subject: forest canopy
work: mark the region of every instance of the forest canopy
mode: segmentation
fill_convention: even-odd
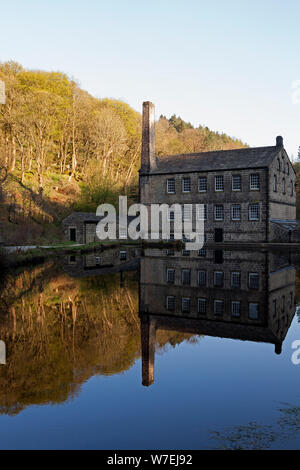
[[[8,177],[2,186],[1,199],[1,220],[13,223],[23,217],[24,221],[34,220],[38,223],[49,221],[59,222],[62,218],[73,210],[94,211],[97,206],[104,202],[115,202],[119,194],[126,194],[134,200],[138,194],[138,171],[140,164],[141,138],[141,115],[126,103],[122,101],[108,98],[98,99],[90,95],[64,73],[25,69],[16,62],[0,62],[0,79],[6,83],[6,104],[0,106],[0,166],[6,170]],[[156,124],[156,151],[158,156],[180,153],[238,148],[245,146],[241,141],[221,133],[215,132],[204,126],[195,127],[174,114],[169,119],[164,116],[160,117]]]

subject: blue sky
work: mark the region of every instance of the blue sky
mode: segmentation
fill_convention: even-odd
[[[63,71],[78,81],[81,86],[95,96],[121,98],[140,111],[144,99],[155,102],[157,118],[161,114],[170,115],[175,113],[196,125],[201,124],[240,138],[252,146],[273,145],[277,134],[283,135],[286,149],[295,155],[300,144],[300,95],[291,85],[300,80],[300,0],[205,0],[139,0],[11,0],[0,4],[0,61],[15,60],[28,68]]]

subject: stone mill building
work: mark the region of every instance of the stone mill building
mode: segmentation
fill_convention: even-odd
[[[283,137],[277,136],[275,145],[271,146],[164,156],[158,158],[155,153],[155,122],[154,105],[150,102],[143,102],[142,152],[139,177],[140,191],[140,202],[146,205],[154,204],[204,204],[204,224],[206,240],[218,242],[227,241],[253,242],[294,241],[296,225],[296,175],[283,143]]]

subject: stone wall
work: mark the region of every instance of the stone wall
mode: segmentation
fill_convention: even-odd
[[[266,169],[251,170],[186,173],[170,175],[158,175],[152,174],[140,176],[140,202],[147,205],[164,203],[171,205],[176,203],[183,204],[207,204],[207,219],[205,222],[205,232],[207,241],[213,241],[214,237],[214,229],[221,228],[224,230],[224,241],[266,241],[267,231],[267,192],[268,186]],[[249,204],[258,203],[260,207],[260,221],[249,221]],[[250,173],[260,174],[260,191],[254,191],[249,189]],[[231,208],[232,204],[241,204],[241,221],[233,221],[231,215]],[[224,221],[216,221],[214,215],[214,208],[215,204],[223,204],[224,208]],[[235,174],[241,175],[242,191],[232,191],[232,175]],[[215,192],[215,175],[224,175],[224,191]],[[182,177],[191,177],[191,193],[182,193]],[[198,191],[198,180],[199,176],[207,176],[207,191],[204,193]],[[167,180],[174,177],[175,181],[176,194],[167,194]]]

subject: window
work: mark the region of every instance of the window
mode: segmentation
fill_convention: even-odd
[[[283,178],[282,181],[282,192],[284,195],[286,191],[285,184],[285,178]]]
[[[277,311],[277,303],[275,298],[273,301],[273,318],[275,318]]]
[[[190,311],[190,298],[184,297],[182,299],[182,313],[189,313]]]
[[[190,204],[184,204],[183,209],[183,220],[186,221],[191,221],[192,219],[192,205]]]
[[[206,308],[207,302],[205,298],[198,298],[198,313],[201,314],[206,314]]]
[[[198,271],[198,285],[201,286],[206,286],[206,271],[200,270],[202,271]]]
[[[186,249],[182,250],[182,255],[185,256],[190,256],[190,251],[188,250],[184,250]]]
[[[199,177],[198,180],[198,191],[201,192],[206,192],[207,190],[207,177]]]
[[[224,214],[223,205],[215,205],[215,220],[223,220]]]
[[[223,272],[219,271],[215,271],[214,274],[214,286],[217,287],[222,287],[223,285],[223,276],[224,278]]]
[[[287,164],[287,173],[289,176],[290,171],[288,162]]]
[[[224,189],[224,180],[223,176],[219,175],[220,176],[215,176],[215,191],[223,191]]]
[[[232,207],[232,220],[241,220],[241,208],[240,204],[233,204]]]
[[[174,210],[169,208],[168,211],[168,221],[174,221],[175,217],[175,213]]]
[[[175,297],[173,296],[167,296],[166,301],[166,306],[168,311],[174,311],[175,307]]]
[[[250,289],[259,289],[259,274],[257,273],[249,273],[248,280],[248,285]]]
[[[127,229],[121,228],[119,230],[119,235],[121,239],[127,239]]]
[[[241,189],[241,176],[239,175],[233,175],[232,178],[232,191],[240,191]]]
[[[206,249],[202,248],[203,249],[198,250],[198,256],[201,257],[206,257]]]
[[[184,177],[182,180],[182,192],[187,193],[191,191],[191,182],[189,177]]]
[[[191,273],[190,269],[183,269],[182,272],[182,284],[185,285],[190,285],[191,281]]]
[[[241,284],[241,273],[239,272],[232,272],[231,275],[231,287],[234,288],[240,288]]]
[[[293,183],[292,179],[290,183],[291,185],[291,196],[295,195],[294,194],[293,187]]]
[[[207,206],[206,204],[200,205],[201,204],[197,205],[197,220],[207,220]]]
[[[174,254],[174,250],[172,249],[167,249],[166,254],[168,256],[173,256]]]
[[[167,269],[167,282],[171,284],[173,284],[175,281],[175,269]]]
[[[276,192],[277,192],[277,175],[274,175],[273,186],[273,191]]]
[[[169,241],[174,241],[174,232],[170,232]]]
[[[259,204],[250,204],[249,207],[249,220],[256,221],[254,220],[259,220]]]
[[[167,193],[170,194],[175,194],[175,179],[173,178],[167,180]]]
[[[231,305],[232,311],[232,317],[240,317],[240,301],[232,301]]]
[[[257,303],[249,303],[249,318],[253,320],[258,320],[259,316],[259,304]]]
[[[277,159],[278,167],[279,172],[281,169],[281,163],[279,158]]]
[[[250,177],[250,190],[259,190],[260,188],[260,178],[259,174],[251,174]]]
[[[215,315],[219,315],[219,316],[223,315],[224,311],[224,301],[222,300],[214,300],[214,311]]]
[[[126,260],[127,258],[127,252],[125,251],[120,251],[120,260]]]

